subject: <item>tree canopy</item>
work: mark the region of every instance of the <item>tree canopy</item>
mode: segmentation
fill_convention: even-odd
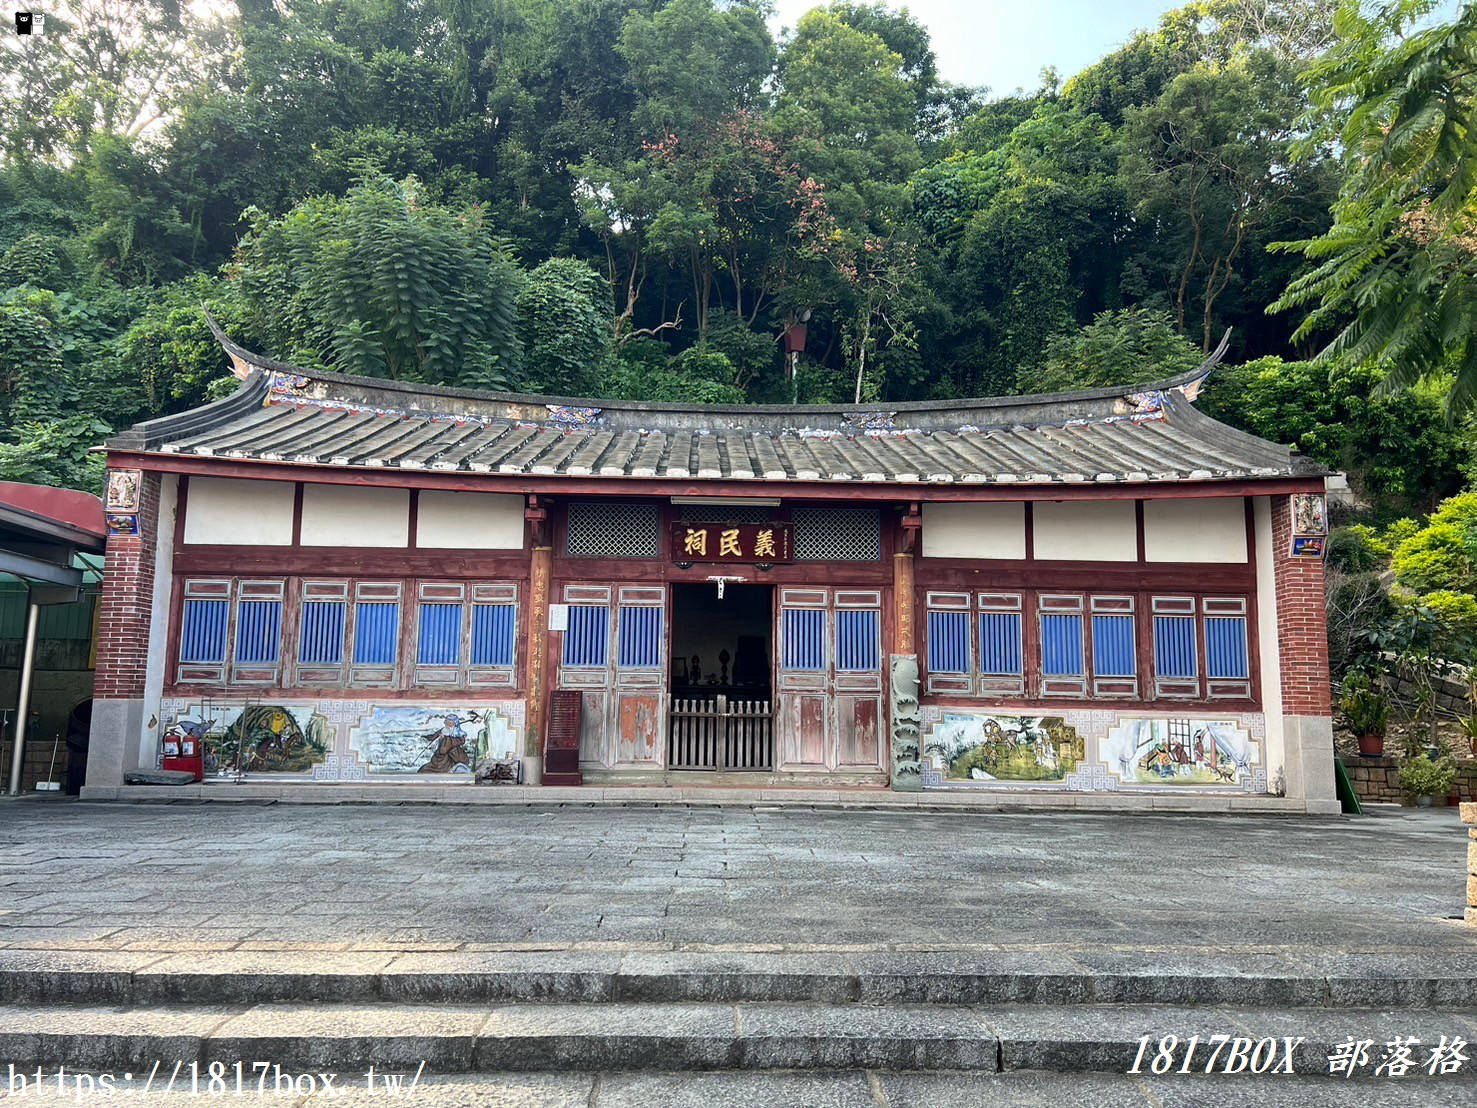
[[[1471,460],[1469,424],[1433,417],[1449,395],[1458,409],[1474,389],[1472,208],[1474,4],[1451,12],[1412,0],[1368,10],[1345,0],[1193,0],[1079,73],[1000,98],[944,80],[927,27],[906,9],[875,0],[821,2],[776,34],[766,0],[253,0],[202,6],[171,0],[70,0],[55,6],[45,35],[0,39],[0,411],[0,471],[84,484],[98,477],[85,451],[110,429],[198,403],[230,386],[202,307],[243,344],[311,367],[421,381],[558,393],[742,402],[886,402],[1142,382],[1190,368],[1230,329],[1231,346],[1206,401],[1223,418],[1348,468],[1377,515],[1425,510],[1460,489]],[[786,380],[778,336],[804,314],[810,337],[794,382]]]

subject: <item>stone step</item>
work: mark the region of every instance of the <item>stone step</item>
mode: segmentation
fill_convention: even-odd
[[[1186,1043],[1199,1036],[1187,1070],[1203,1072],[1214,1043],[1226,1040],[1213,1072],[1251,1057],[1267,1073],[1290,1066],[1294,1075],[1327,1075],[1329,1055],[1341,1041],[1371,1041],[1363,1076],[1372,1077],[1386,1041],[1414,1037],[1413,1061],[1423,1065],[1428,1049],[1442,1041],[1477,1042],[1477,1011],[1346,1010],[1103,1005],[1007,1006],[611,1003],[468,1005],[279,1003],[275,1004],[132,1007],[67,1005],[0,1007],[0,1055],[19,1073],[35,1068],[154,1076],[211,1075],[211,1066],[268,1062],[282,1073],[364,1074],[369,1069],[434,1073],[860,1069],[989,1072],[1025,1071],[1122,1073],[1150,1069],[1162,1036],[1177,1036],[1176,1070],[1185,1063]],[[1477,1082],[1477,1066],[1469,1062],[1454,1074],[1429,1080]],[[1426,1080],[1423,1069],[1405,1078]]]
[[[365,1074],[347,1074],[336,1080],[331,1103],[342,1108],[383,1108],[387,1102],[446,1108],[490,1105],[523,1108],[713,1108],[717,1106],[825,1106],[831,1108],[980,1108],[985,1105],[1030,1108],[1256,1108],[1262,1106],[1309,1108],[1408,1108],[1416,1102],[1428,1108],[1469,1108],[1473,1090],[1467,1082],[1422,1079],[1417,1088],[1413,1079],[1348,1081],[1340,1077],[1221,1075],[1136,1076],[1100,1073],[855,1071],[709,1071],[692,1072],[590,1072],[403,1075],[393,1100],[379,1073],[372,1093]],[[59,1089],[50,1073],[40,1092],[27,1088],[23,1105],[72,1108],[92,1102],[84,1076],[67,1072]],[[328,1099],[320,1089],[306,1095],[257,1095],[253,1082],[236,1097],[233,1071],[219,1102],[272,1105],[276,1108],[312,1108]],[[144,1076],[115,1083],[113,1101],[157,1098],[160,1089]],[[176,1100],[208,1103],[208,1080],[199,1098],[175,1091]]]
[[[1029,951],[902,951],[730,952],[569,950],[545,951],[242,951],[170,953],[162,951],[57,951],[0,949],[0,1003],[249,1004],[278,1001],[457,1003],[538,1000],[586,1003],[641,1002],[1028,1005],[1116,1004],[1231,1005],[1252,1008],[1477,1008],[1477,962],[1465,955],[1181,954],[1159,950]]]

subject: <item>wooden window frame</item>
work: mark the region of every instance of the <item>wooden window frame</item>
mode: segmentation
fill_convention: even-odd
[[[1259,687],[1255,598],[1250,593],[1131,590],[1103,590],[1033,588],[1017,590],[975,590],[924,589],[919,654],[924,694],[946,698],[1018,702],[1041,708],[1068,703],[1120,702],[1145,705],[1172,704],[1177,711],[1185,704],[1256,706]],[[982,673],[981,613],[1018,610],[1022,613],[1022,676],[1018,679]],[[1161,678],[1158,673],[1153,620],[1156,615],[1184,616],[1194,620],[1197,677],[1193,678]],[[1047,677],[1042,671],[1043,641],[1042,615],[1081,615],[1084,674]],[[935,612],[968,612],[969,672],[963,673],[934,672],[928,668],[931,614]],[[1208,678],[1207,618],[1242,619],[1246,634],[1246,678]],[[1127,616],[1132,618],[1133,675],[1098,675],[1094,619],[1098,616]],[[1036,618],[1023,618],[1028,609]]]
[[[523,634],[520,584],[512,581],[330,576],[238,577],[177,575],[172,616],[171,686],[280,690],[284,695],[304,690],[369,690],[470,692],[481,689],[517,689]],[[186,600],[223,600],[229,602],[223,662],[200,663],[181,661]],[[462,606],[462,627],[457,664],[424,666],[419,663],[420,605],[459,598]],[[276,663],[238,662],[241,602],[276,601],[281,605]],[[394,631],[394,661],[388,664],[355,662],[360,603],[397,602],[398,616]],[[478,607],[504,604],[512,609],[512,652],[508,664],[473,664],[472,633]],[[338,662],[302,661],[303,620],[309,603],[338,604],[342,611]]]

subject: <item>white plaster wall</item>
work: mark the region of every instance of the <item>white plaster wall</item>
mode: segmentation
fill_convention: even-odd
[[[191,479],[188,490],[184,535],[184,543],[263,546],[285,546],[291,544],[295,489],[295,483],[273,481],[195,477]],[[172,544],[173,528],[168,533]]]
[[[179,476],[166,473],[161,479],[156,540],[155,573],[151,603],[149,641],[145,675],[143,727],[135,760],[137,768],[154,768],[157,751],[158,717],[169,647],[169,623],[173,584],[173,554],[178,504]],[[291,527],[292,485],[288,483],[288,504],[289,538]],[[194,500],[195,483],[191,480],[186,526]],[[156,720],[154,728],[149,726],[150,718]],[[229,482],[233,484],[251,484],[256,482]]]
[[[1016,502],[997,503],[925,504],[922,508],[922,556],[929,557],[996,559],[1024,559],[1025,553],[1024,503]]]
[[[1145,549],[1148,562],[1226,563],[1245,563],[1247,559],[1247,542],[1244,497],[1208,497],[1206,498],[1151,500],[1145,501]]]
[[[1131,500],[1121,501],[1038,501],[1033,506],[1033,535],[1034,557],[1043,560],[1137,561],[1137,542],[1136,503]]]
[[[1253,498],[1257,599],[1257,628],[1260,667],[1259,676],[1266,727],[1266,752],[1269,786],[1275,789],[1280,770],[1285,784],[1287,776],[1278,628],[1279,624],[1274,575],[1275,550],[1273,541],[1270,499],[1266,496]]]
[[[306,484],[304,490],[301,541],[304,546],[367,547],[407,547],[409,538],[409,491],[405,489],[371,488]]]
[[[423,548],[500,549],[522,549],[524,536],[524,496],[517,494],[494,494],[422,490],[418,500],[416,545]]]

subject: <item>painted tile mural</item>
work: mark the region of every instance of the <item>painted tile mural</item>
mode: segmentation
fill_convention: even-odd
[[[471,775],[484,760],[498,760],[520,752],[526,705],[520,700],[443,704],[388,704],[356,700],[255,702],[236,700],[166,698],[154,723],[162,747],[189,737],[204,743],[207,776],[274,774],[310,776],[316,780],[363,780],[370,776],[412,776],[426,774]]]
[[[204,740],[206,775],[214,775],[223,771],[309,773],[332,751],[335,735],[329,721],[311,705],[255,704],[203,704],[192,705],[172,717],[164,731],[166,744],[171,737]]]
[[[1053,716],[1030,716],[976,711],[928,704],[920,709],[923,737],[922,782],[928,788],[1057,787],[1075,791],[1227,790],[1262,795],[1270,790],[1265,755],[1265,719],[1259,713],[1225,717],[1197,716],[1128,716],[1104,709],[1068,710]]]
[[[925,733],[924,753],[947,779],[980,782],[1000,781],[1061,782],[1085,758],[1085,739],[1061,717],[999,716],[945,710],[940,722]]]
[[[1261,762],[1259,746],[1245,729],[1232,721],[1192,718],[1126,718],[1109,730],[1101,745],[1101,757],[1124,784],[1149,784],[1165,786],[1238,786],[1250,779]]]
[[[476,765],[490,756],[495,760],[506,756],[516,750],[516,738],[507,720],[495,712],[480,711],[471,707],[450,708],[435,706],[382,706],[374,706],[357,727],[351,729],[349,744],[372,774],[415,773],[471,773]]]

